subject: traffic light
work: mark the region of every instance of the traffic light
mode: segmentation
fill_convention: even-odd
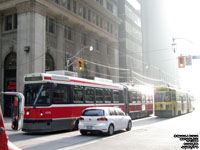
[[[84,70],[84,59],[78,59],[78,70],[79,72],[83,72]]]
[[[186,63],[185,58],[185,56],[178,56],[178,67],[181,68],[185,68]]]

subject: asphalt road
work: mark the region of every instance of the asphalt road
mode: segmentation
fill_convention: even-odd
[[[25,133],[21,131],[14,131],[10,129],[10,118],[5,118],[6,122],[7,132],[10,140],[19,147],[25,150],[56,150],[54,149],[63,150],[103,150],[101,149],[108,150],[112,149],[119,150],[156,150],[182,150],[181,146],[182,147],[188,144],[187,142],[183,140],[181,141],[179,136],[194,135],[199,137],[200,133],[200,120],[199,122],[200,115],[199,111],[195,111],[192,113],[173,118],[159,118],[154,116],[133,121],[133,126],[132,130],[128,132],[124,131],[118,132],[112,136],[108,137],[104,135],[90,135],[84,136],[80,135],[79,131],[67,132],[63,132],[51,134],[37,134],[33,135]],[[193,142],[189,142],[190,145]],[[195,142],[198,144],[200,142]]]

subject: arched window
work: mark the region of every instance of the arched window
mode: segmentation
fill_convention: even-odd
[[[14,52],[12,52],[8,54],[5,60],[4,66],[5,64],[5,70],[16,70],[16,53]]]
[[[54,62],[53,58],[50,54],[46,53],[46,69],[44,70],[49,71],[51,71],[55,69],[54,66]]]

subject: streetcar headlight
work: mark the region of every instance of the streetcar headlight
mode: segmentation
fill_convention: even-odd
[[[27,110],[26,115],[29,116],[30,114],[29,110],[28,112]]]
[[[42,113],[41,111],[40,116],[43,116],[43,112]]]

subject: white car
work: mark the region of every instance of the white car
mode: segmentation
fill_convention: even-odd
[[[80,132],[82,135],[86,135],[89,132],[94,132],[99,131],[103,133],[107,133],[109,135],[113,135],[114,132],[119,130],[126,129],[127,131],[131,130],[132,126],[132,122],[130,117],[123,112],[120,108],[112,107],[91,107],[86,109],[85,109],[82,114],[82,115],[79,120],[79,126]]]

